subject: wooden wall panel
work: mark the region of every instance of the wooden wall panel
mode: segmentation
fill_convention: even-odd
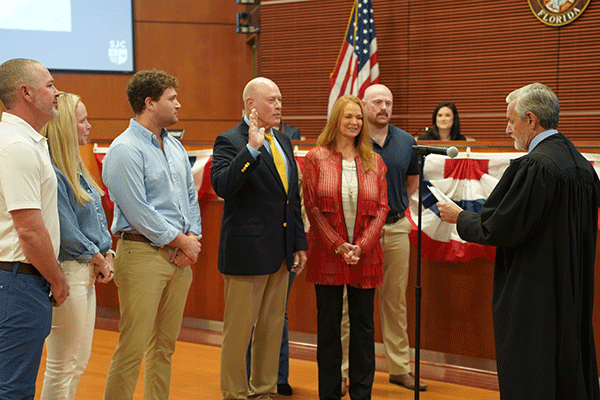
[[[598,140],[598,127],[600,127],[600,80],[598,76],[600,72],[600,59],[598,55],[600,50],[600,30],[598,26],[600,12],[597,2],[591,2],[586,12],[591,11],[590,15],[584,14],[577,20],[578,24],[567,25],[561,32],[560,42],[561,46],[560,67],[557,82],[561,107],[561,126],[574,127],[568,131],[569,137],[573,131],[582,139]],[[593,14],[594,18],[590,18]]]
[[[457,106],[461,119],[461,127],[464,134],[471,137],[479,137],[483,134],[496,138],[504,135],[506,96],[511,90],[531,81],[530,74],[535,71],[538,80],[554,86],[548,79],[554,75],[556,53],[555,32],[544,28],[529,11],[526,2],[512,8],[510,13],[499,12],[497,3],[468,1],[460,5],[453,2],[449,8],[439,1],[427,2],[411,2],[410,27],[409,116],[424,113],[428,114],[427,126],[431,126],[431,112],[440,101],[453,101]],[[520,15],[527,11],[533,20],[531,26],[518,24],[514,19],[514,15]],[[530,45],[515,50],[515,44],[525,37],[531,38]],[[528,57],[524,49],[539,48],[540,56]],[[409,132],[413,132],[412,124],[409,120]]]
[[[419,129],[431,125],[431,114],[438,102],[453,101],[458,105],[464,135],[481,139],[505,139],[505,96],[512,90],[538,80],[556,91],[562,106],[563,117],[559,128],[572,139],[593,139],[592,133],[599,130],[600,57],[600,28],[597,23],[600,17],[600,6],[593,1],[575,23],[559,28],[549,27],[539,22],[531,12],[525,0],[508,0],[504,2],[430,0],[426,1],[372,0],[378,42],[381,82],[389,86],[395,95],[393,122],[413,134]],[[261,32],[259,40],[258,64],[260,74],[271,77],[281,86],[284,99],[284,115],[309,138],[317,137],[325,124],[329,85],[329,74],[333,70],[353,1],[348,0],[308,1],[264,0],[261,6]],[[275,63],[279,58],[285,65]]]
[[[224,293],[223,278],[217,267],[219,239],[223,202],[214,200],[200,200],[203,233],[202,244],[202,250],[196,263],[192,265],[193,275],[193,281],[188,296],[184,313],[186,317],[215,321],[222,321],[224,308]]]
[[[89,141],[104,146],[108,146],[110,142],[127,128],[129,124],[129,117],[125,117],[121,119],[99,119],[95,116],[93,107],[89,105],[87,101],[83,100],[87,109],[89,118],[89,122],[91,126],[89,138]],[[127,107],[131,110],[127,102]]]
[[[207,119],[189,120],[181,120],[169,129],[184,129],[185,133],[182,141],[197,144],[201,144],[211,147],[217,134],[229,129],[238,123],[241,117],[241,111],[238,111],[238,118],[234,119],[236,114],[232,113],[232,119],[219,119],[211,120]],[[109,145],[111,141],[128,127],[130,116],[122,119],[96,119],[88,105],[89,120],[92,127],[90,133],[90,141],[104,146]]]
[[[127,74],[104,74],[82,73],[53,73],[55,80],[55,84],[58,90],[65,92],[75,93],[81,97],[87,108],[88,114],[91,119],[98,118],[105,120],[128,120],[132,115],[131,107],[127,101],[125,91],[131,75]]]
[[[492,305],[493,262],[479,259],[466,263],[442,263],[422,260],[421,273],[421,348],[448,354],[457,354],[469,357],[488,359],[495,359],[495,352],[493,336]],[[415,322],[416,248],[411,245],[411,267],[406,295],[408,312],[408,330],[411,346],[415,345]]]
[[[242,11],[242,6],[237,5],[235,0],[200,0],[168,1],[142,0],[134,0],[134,5],[135,19],[138,21],[161,21],[171,23],[200,23],[212,25],[217,24],[235,25],[236,21],[236,13]]]
[[[325,125],[329,87],[329,76],[333,69],[344,36],[353,2],[348,0],[334,0],[325,2],[281,2],[261,1],[261,32],[259,36],[258,57],[257,61],[259,73],[272,79],[279,85],[283,98],[283,111],[284,119],[301,130],[307,138],[316,138]],[[380,69],[387,72],[387,83],[397,93],[405,93],[406,83],[407,53],[393,48],[379,45],[380,59],[385,56],[389,63],[380,63]],[[407,28],[399,24],[376,25],[378,43],[385,42],[390,43],[393,38],[401,43],[407,43]],[[376,15],[393,15],[402,14],[407,7],[389,2],[380,2],[373,5]],[[397,124],[397,115],[393,117]],[[398,74],[395,67],[399,68]]]
[[[235,33],[235,27],[224,25],[180,24],[174,30],[172,24],[152,23],[136,23],[138,40],[145,40],[137,46],[138,62],[138,69],[153,68],[166,69],[180,80],[179,97],[182,106],[179,117],[183,120],[212,119],[233,119],[237,124],[242,108],[242,90],[252,76],[249,52],[242,51],[246,48],[245,36]],[[228,53],[223,51],[229,47]],[[214,137],[220,132],[215,132]]]

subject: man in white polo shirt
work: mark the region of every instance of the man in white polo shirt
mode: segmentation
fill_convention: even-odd
[[[38,133],[46,123],[58,115],[57,100],[60,94],[49,71],[40,62],[24,59],[12,59],[0,65],[0,99],[8,111],[2,113],[0,124],[0,399],[33,399],[35,394],[35,384],[44,341],[51,329],[52,307],[61,305],[69,294],[69,286],[57,261],[60,239],[57,205],[57,181],[51,163],[45,138]]]

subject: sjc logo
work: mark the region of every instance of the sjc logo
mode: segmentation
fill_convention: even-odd
[[[109,59],[114,64],[120,65],[126,62],[128,58],[128,52],[126,42],[122,40],[110,40],[109,45],[108,53]]]

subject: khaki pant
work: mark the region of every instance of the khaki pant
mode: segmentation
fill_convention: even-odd
[[[411,229],[411,224],[407,217],[394,223],[383,226],[380,242],[382,247],[384,260],[383,267],[383,283],[379,290],[379,300],[382,334],[390,375],[397,375],[410,373],[409,358],[409,340],[407,330],[406,294],[409,272],[409,260],[410,244],[408,236]]]
[[[223,275],[225,304],[223,334],[221,350],[221,388],[224,399],[245,399],[250,397],[260,399],[269,399],[277,393],[278,362],[283,328],[289,272],[284,261],[279,271],[273,274],[244,276],[234,275]],[[250,390],[247,386],[246,355],[252,334]],[[252,336],[253,325],[255,330]]]
[[[190,267],[180,268],[168,261],[174,247],[166,246],[161,249],[148,244],[120,239],[117,246],[117,256],[114,263],[115,271],[114,279],[118,287],[120,309],[119,340],[109,368],[104,399],[111,400],[131,399],[135,390],[142,359],[145,357],[143,400],[168,399],[171,373],[171,359],[179,333],[188,292],[192,281],[192,272]]]

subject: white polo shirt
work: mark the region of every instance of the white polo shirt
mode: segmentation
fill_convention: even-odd
[[[40,209],[43,220],[50,235],[55,254],[58,258],[60,242],[60,231],[57,204],[57,181],[55,173],[52,167],[48,149],[47,140],[22,119],[12,114],[3,112],[0,123],[0,261],[18,261],[29,262],[23,252],[9,211],[24,209]]]

